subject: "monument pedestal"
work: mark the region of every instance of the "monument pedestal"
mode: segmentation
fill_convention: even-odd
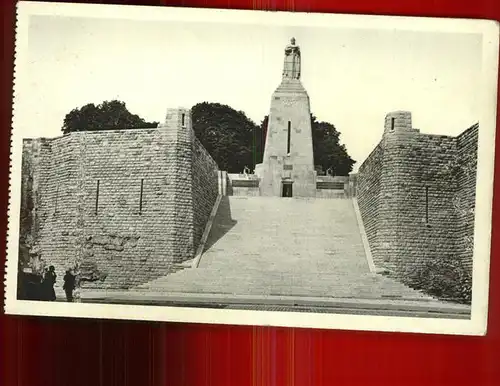
[[[260,195],[265,196],[304,197],[316,197],[316,174],[314,167],[310,106],[309,97],[300,80],[300,71],[300,51],[297,46],[288,46],[284,53],[291,52],[289,56],[296,55],[294,60],[286,56],[282,82],[272,96],[264,154],[263,163],[256,166],[256,173],[260,179]]]

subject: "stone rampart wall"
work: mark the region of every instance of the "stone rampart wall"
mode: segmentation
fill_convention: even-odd
[[[192,174],[193,202],[194,222],[195,226],[194,243],[195,247],[198,247],[219,191],[218,182],[218,166],[207,151],[199,141],[195,138],[193,142],[193,167]]]
[[[102,279],[85,285],[89,287],[110,288],[127,288],[169,273],[173,268],[173,264],[193,258],[196,248],[217,195],[217,166],[198,142],[194,141],[191,128],[170,126],[156,129],[124,130],[97,132],[77,132],[50,140],[30,140],[25,142],[25,155],[32,165],[27,171],[33,181],[31,195],[35,201],[35,220],[28,233],[35,241],[32,250],[38,250],[46,264],[55,266],[58,277],[57,287],[61,286],[65,269],[78,264],[84,276]],[[24,188],[23,197],[29,192]]]
[[[477,140],[477,129],[471,128],[459,137],[452,137],[422,134],[415,130],[405,132],[385,133],[383,139],[359,169],[357,188],[357,198],[375,263],[378,267],[387,269],[408,285],[440,297],[468,301],[470,296],[471,253],[466,251],[464,244],[473,234],[473,213],[469,210],[475,206],[475,167]],[[461,209],[457,209],[457,201]]]
[[[478,125],[475,125],[457,137],[457,163],[455,166],[458,177],[458,189],[454,199],[454,204],[458,213],[457,238],[457,249],[462,263],[464,267],[464,276],[463,280],[468,282],[471,285],[472,262],[474,239],[475,206],[476,190],[478,138]]]
[[[358,205],[363,216],[363,221],[367,236],[372,252],[374,262],[380,266],[382,265],[379,252],[380,248],[380,241],[377,237],[378,231],[380,200],[381,188],[380,190],[381,169],[383,150],[380,143],[372,152],[365,162],[361,166],[358,173],[357,194]]]

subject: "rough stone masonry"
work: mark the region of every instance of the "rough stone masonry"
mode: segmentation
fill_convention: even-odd
[[[474,125],[457,137],[423,134],[412,127],[410,112],[400,111],[386,115],[383,138],[361,166],[357,178],[357,198],[375,264],[380,268],[386,269],[408,285],[438,296],[468,302],[471,296],[471,290],[477,150],[479,124]]]
[[[286,48],[282,82],[273,95],[263,163],[256,166],[256,175],[222,178],[217,165],[194,135],[189,109],[170,109],[164,123],[155,129],[74,132],[54,139],[29,139],[24,141],[22,182],[21,249],[39,252],[47,263],[55,265],[59,279],[67,267],[77,266],[99,279],[91,286],[103,288],[129,288],[171,273],[179,263],[193,258],[219,193],[228,194],[339,199],[356,195],[374,263],[408,285],[438,296],[470,302],[471,289],[478,125],[473,126],[457,137],[423,134],[412,127],[411,114],[404,111],[388,113],[383,138],[362,165],[358,174],[339,180],[315,175],[313,160],[309,98],[300,81],[301,61],[299,48],[293,39]]]
[[[33,139],[24,141],[22,194],[24,205],[21,242],[40,253],[43,260],[55,266],[59,279],[63,276],[65,269],[77,265],[83,270],[102,279],[90,285],[105,288],[127,288],[170,273],[175,264],[193,258],[218,194],[218,166],[194,136],[189,109],[172,109],[167,112],[165,123],[156,129],[141,129],[88,132],[75,132],[53,139]]]

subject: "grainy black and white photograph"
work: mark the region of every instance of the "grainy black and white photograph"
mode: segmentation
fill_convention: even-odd
[[[484,21],[326,15],[119,6],[25,3],[18,6],[7,279],[6,313],[43,315],[376,330],[484,334],[486,327],[498,60],[498,25]]]

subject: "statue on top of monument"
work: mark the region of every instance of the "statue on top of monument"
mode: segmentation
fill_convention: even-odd
[[[284,67],[283,74],[283,78],[292,79],[300,79],[301,56],[300,51],[300,47],[296,44],[296,40],[292,37],[289,45],[286,46],[285,51]]]

